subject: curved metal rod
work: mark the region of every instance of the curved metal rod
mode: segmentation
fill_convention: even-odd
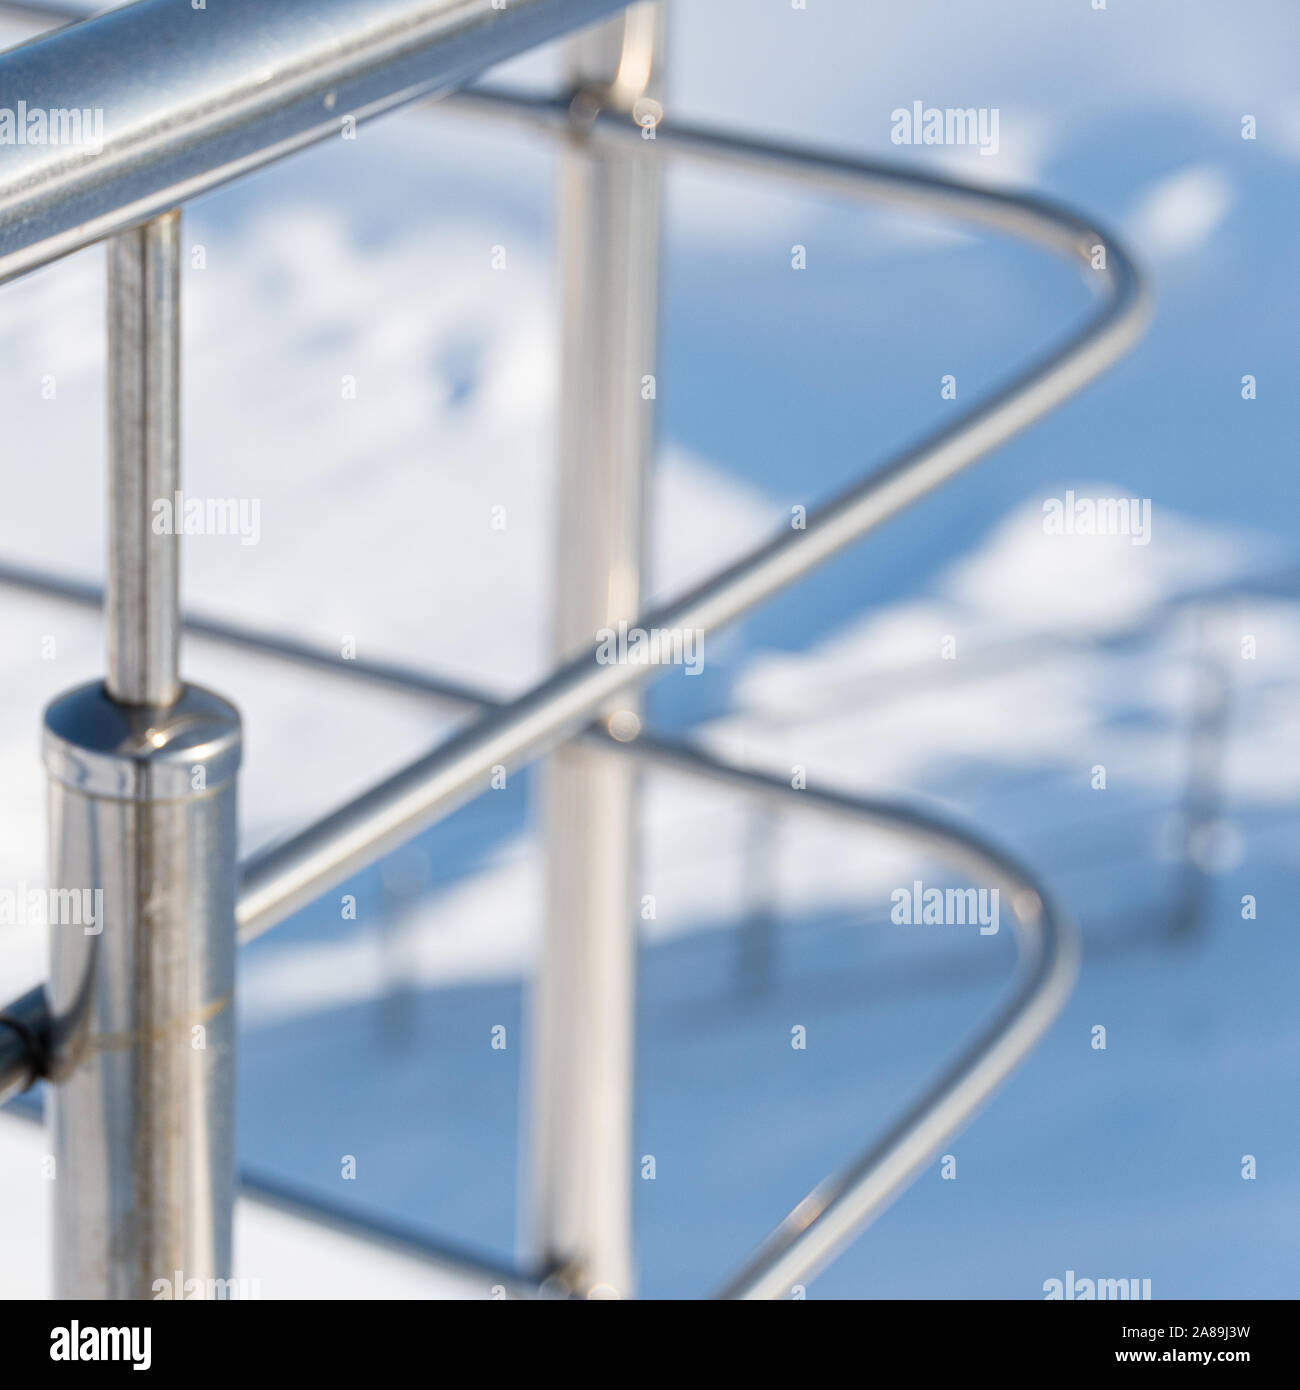
[[[742,1268],[714,1296],[725,1299],[777,1299],[834,1259],[917,1175],[938,1150],[971,1119],[1044,1034],[1070,994],[1079,967],[1078,935],[1073,925],[1057,913],[1028,872],[986,841],[917,809],[894,802],[808,788],[796,791],[784,780],[722,762],[693,747],[647,736],[642,742],[658,766],[668,766],[767,802],[777,808],[862,824],[914,844],[921,843],[1008,895],[1018,943],[1018,984],[1010,1000],[892,1127],[841,1171],[818,1185],[774,1228]]]
[[[637,620],[642,629],[711,629],[739,617],[916,500],[1079,390],[1127,349],[1142,328],[1146,305],[1137,272],[1119,244],[1074,215],[1034,199],[793,148],[762,146],[704,132],[676,129],[656,137],[695,156],[778,170],[829,190],[877,198],[931,212],[946,212],[1017,234],[1078,261],[1108,298],[1090,320],[1045,359],[960,418],[889,460],[809,517],[805,531],[786,531],[667,606]],[[516,700],[483,718],[250,864],[237,910],[243,937],[257,935],[487,788],[493,767],[515,765],[548,750],[577,732],[612,695],[647,678],[656,668],[605,663],[598,644]],[[609,121],[610,131],[626,132],[626,122]]]
[[[1029,876],[983,842],[915,810],[886,801],[791,787],[788,782],[717,760],[695,747],[646,734],[631,742],[617,741],[598,723],[582,731],[582,738],[684,776],[699,778],[787,810],[865,824],[927,845],[964,866],[976,879],[991,878],[1010,891],[1020,950],[1021,989],[999,1017],[887,1134],[841,1174],[823,1184],[799,1204],[724,1291],[723,1296],[777,1297],[824,1265],[902,1190],[937,1148],[962,1127],[1041,1036],[1068,995],[1077,956],[1074,932],[1050,910]],[[208,620],[192,619],[186,628],[219,641],[339,676],[427,696],[441,704],[493,706],[500,703],[487,693],[402,667],[362,662],[341,665],[332,653],[294,639],[272,638]],[[42,991],[37,989],[0,1016],[0,1103],[39,1076]],[[79,606],[98,607],[102,596],[96,586],[0,567],[0,583],[18,585]]]

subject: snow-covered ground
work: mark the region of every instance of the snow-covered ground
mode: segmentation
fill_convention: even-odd
[[[953,1151],[956,1181],[927,1173],[814,1288],[813,1295],[1037,1297],[1052,1276],[1148,1277],[1157,1296],[1296,1296],[1296,832],[1300,777],[1300,609],[1293,587],[1264,580],[1300,565],[1291,402],[1297,287],[1293,210],[1300,114],[1284,55],[1298,25],[1282,1],[1249,5],[1249,22],[1210,4],[1044,5],[1018,0],[883,7],[813,0],[807,9],[702,0],[676,16],[673,99],[693,119],[1039,187],[1122,229],[1154,279],[1157,315],[1146,340],[1097,387],[733,631],[710,636],[703,675],[667,674],[650,692],[651,723],[784,774],[799,763],[813,783],[930,799],[1020,853],[1084,926],[1086,969],[1063,1021]],[[184,549],[186,599],[197,611],[417,665],[509,693],[546,669],[555,345],[549,234],[552,158],[538,142],[426,111],[401,113],[198,202],[187,212],[186,339],[185,488],[195,495],[258,498],[260,541],[191,537]],[[990,1007],[1011,960],[1007,938],[891,924],[889,890],[938,869],[870,839],[758,815],[736,799],[656,774],[646,779],[643,884],[658,909],[643,931],[637,1145],[658,1175],[635,1185],[643,1293],[705,1293],[804,1191],[883,1126]],[[652,511],[654,593],[671,594],[757,542],[1043,348],[1080,314],[1085,296],[1067,270],[1014,246],[682,169],[669,179],[659,448]],[[240,1148],[245,1165],[342,1205],[509,1256],[517,1239],[525,999],[542,897],[532,774],[522,774],[352,884],[362,911],[345,922],[333,894],[244,952]],[[102,254],[93,249],[0,290],[0,416],[8,474],[0,557],[97,580],[102,570]],[[238,699],[246,718],[243,829],[248,849],[303,823],[444,736],[451,723],[418,703],[193,641],[186,672]],[[93,615],[5,590],[0,608],[0,883],[40,881],[44,828],[36,734],[42,702],[101,668],[102,630]],[[432,1292],[423,1278],[264,1211],[242,1217],[240,1267],[274,1292]],[[1208,882],[1201,930],[1178,936],[1180,820],[1201,660],[1230,688],[1220,816],[1197,852]],[[40,1269],[39,1131],[0,1116],[0,1237],[8,1268]],[[912,103],[1001,108],[1000,154],[890,145],[890,111]],[[1042,504],[1066,493],[1151,499],[1151,541],[1045,534]],[[44,973],[40,931],[2,929],[0,991],[18,992]],[[1237,584],[1198,631],[1179,597]],[[518,80],[544,82],[554,65],[546,54],[515,66]],[[808,271],[791,273],[791,243],[809,247]],[[713,65],[724,30],[735,68]]]

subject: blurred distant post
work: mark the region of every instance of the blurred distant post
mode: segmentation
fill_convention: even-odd
[[[1223,852],[1223,761],[1230,716],[1231,670],[1219,655],[1221,640],[1213,630],[1214,616],[1203,602],[1193,610],[1192,682],[1187,738],[1186,780],[1183,797],[1182,820],[1181,876],[1173,919],[1173,935],[1190,938],[1206,928],[1212,904],[1213,878]]]
[[[653,436],[661,174],[654,140],[663,49],[664,6],[643,3],[571,40],[567,49],[573,104],[570,142],[560,159],[558,229],[562,346],[555,566],[554,655],[562,661],[593,648],[599,629],[636,618],[640,602],[645,482]],[[572,1292],[597,1297],[626,1297],[631,1291],[632,1093],[634,1064],[636,935],[635,773],[631,760],[571,743],[548,760],[544,796],[548,861],[545,938],[533,999],[532,1166],[536,1251]],[[615,110],[642,126],[643,141],[600,144],[588,132],[599,110]],[[640,722],[636,696],[622,696],[601,715],[618,738],[635,738]]]

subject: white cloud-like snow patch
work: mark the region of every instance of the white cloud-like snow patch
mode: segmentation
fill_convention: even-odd
[[[1208,241],[1226,217],[1233,203],[1233,190],[1227,175],[1220,169],[1207,165],[1199,165],[1169,174],[1146,191],[1129,219],[1129,227],[1136,251],[1150,256],[1165,257],[1181,255],[1197,249]]]

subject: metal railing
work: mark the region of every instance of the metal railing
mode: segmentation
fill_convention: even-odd
[[[641,731],[632,692],[655,668],[601,661],[593,631],[621,616],[644,628],[716,630],[786,587],[1078,391],[1129,347],[1145,316],[1139,278],[1120,244],[1088,222],[1048,203],[882,165],[675,125],[655,98],[662,38],[653,7],[637,6],[570,45],[572,90],[551,100],[474,89],[445,103],[564,135],[565,505],[580,504],[582,549],[559,578],[558,668],[530,691],[505,703],[407,668],[346,662],[301,643],[194,620],[187,629],[302,664],[482,708],[472,725],[296,835],[236,867],[233,798],[240,729],[232,706],[179,680],[175,541],[141,525],[149,501],[176,486],[179,393],[177,207],[182,201],[367,117],[468,81],[490,64],[623,9],[616,0],[282,0],[274,6],[231,0],[204,12],[167,0],[141,0],[0,55],[0,89],[24,93],[29,108],[99,107],[107,114],[101,150],[23,146],[0,162],[0,278],[11,278],[98,239],[110,242],[110,518],[108,679],[55,702],[45,718],[55,884],[105,888],[104,931],[88,945],[53,936],[51,984],[0,1012],[0,1099],[41,1076],[51,1079],[57,1156],[56,1285],[60,1295],[145,1296],[157,1271],[226,1277],[233,1191],[231,949],[262,932],[487,788],[492,772],[550,753],[550,825],[568,817],[611,827],[597,887],[574,900],[575,840],[551,833],[554,865],[533,1052],[546,1063],[536,1103],[538,1290],[574,1294],[630,1291],[631,912],[629,853],[634,788],[614,754],[723,784],[778,806],[895,833],[1004,888],[1015,908],[1021,968],[1010,1002],[888,1133],[800,1202],[721,1292],[726,1297],[779,1297],[835,1256],[973,1113],[1041,1036],[1068,995],[1077,959],[1073,933],[1029,875],[979,838],[901,805],[787,783]],[[619,403],[608,373],[653,352],[653,288],[635,274],[623,238],[640,235],[641,264],[657,250],[657,165],[673,156],[776,176],[831,196],[877,200],[1015,235],[1078,263],[1102,300],[1083,328],[962,417],[876,468],[815,513],[659,610],[637,617],[641,486],[650,426]],[[98,592],[65,584],[63,597],[99,603]],[[631,206],[648,212],[635,231],[626,218]],[[593,1041],[610,1061],[590,1070]]]

